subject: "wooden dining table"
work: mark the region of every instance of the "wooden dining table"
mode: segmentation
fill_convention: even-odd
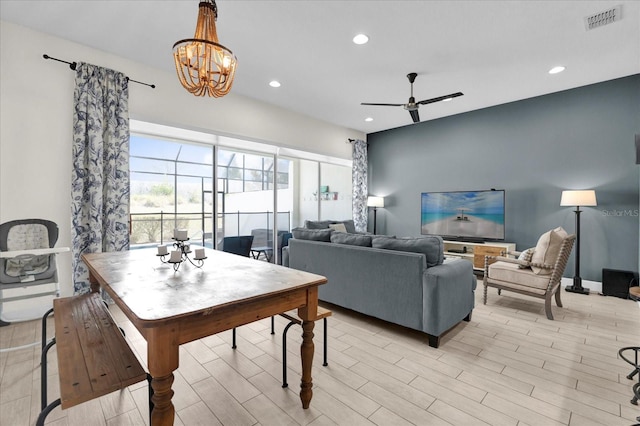
[[[303,330],[301,347],[302,371],[300,396],[303,408],[308,408],[312,397],[313,328],[318,306],[318,286],[327,282],[325,277],[207,248],[202,268],[197,268],[188,261],[182,262],[176,271],[171,264],[162,262],[154,248],[116,252],[83,254],[82,259],[88,268],[92,291],[105,290],[147,341],[147,366],[150,373],[154,407],[151,414],[151,425],[173,425],[175,409],[172,403],[174,372],[179,366],[179,345],[186,343],[297,308]]]

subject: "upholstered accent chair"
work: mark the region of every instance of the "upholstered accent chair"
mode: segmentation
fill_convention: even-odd
[[[535,248],[528,249],[524,252],[516,252],[508,253],[519,258],[514,258],[498,256],[485,256],[484,281],[484,304],[487,304],[487,287],[494,287],[498,289],[498,294],[505,290],[527,295],[545,300],[545,310],[548,320],[554,320],[551,308],[551,299],[554,295],[557,306],[562,308],[560,284],[570,254],[576,238],[574,234],[568,235],[561,227],[547,232],[541,236]]]

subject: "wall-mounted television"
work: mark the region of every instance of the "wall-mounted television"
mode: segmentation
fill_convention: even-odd
[[[505,190],[492,190],[440,192],[427,192],[421,194],[421,234],[439,235],[446,239],[468,241],[492,241],[505,240]]]

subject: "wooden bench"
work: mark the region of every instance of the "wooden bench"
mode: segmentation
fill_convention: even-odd
[[[290,312],[280,313],[278,315],[287,319],[290,321],[285,327],[283,331],[283,341],[282,345],[283,349],[283,382],[282,387],[284,388],[288,387],[287,378],[287,351],[286,336],[290,327],[296,324],[301,326],[302,320],[292,311]],[[317,314],[314,321],[323,320],[323,366],[327,366],[327,318],[332,315],[332,311],[319,306],[317,309]],[[236,342],[236,330],[234,327],[232,334],[232,348],[235,349],[237,347]],[[271,318],[271,335],[275,334],[275,326],[274,315]]]
[[[42,396],[41,406],[42,410],[36,422],[37,426],[43,425],[47,415],[58,405],[66,409],[150,378],[135,356],[98,293],[89,293],[71,297],[54,299],[55,337],[42,350],[41,376]],[[48,405],[46,395],[47,382],[46,371],[46,356],[48,351],[55,343],[57,347],[58,369],[60,387],[60,398]],[[46,314],[42,323],[46,321]]]
[[[282,346],[283,350],[283,382],[282,387],[284,388],[288,387],[287,378],[287,343],[286,336],[289,328],[295,324],[301,325],[302,321],[296,314],[291,312],[289,313],[284,313],[278,314],[290,321],[284,329]],[[328,366],[327,357],[327,318],[332,315],[332,311],[318,306],[317,310],[317,314],[314,321],[323,320],[323,366]],[[274,319],[272,316],[271,321],[271,334],[275,334],[274,323]]]

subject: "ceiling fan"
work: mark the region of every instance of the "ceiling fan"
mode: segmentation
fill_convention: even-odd
[[[418,110],[419,106],[446,100],[452,99],[463,95],[462,91],[447,95],[415,102],[415,99],[413,95],[413,84],[418,73],[409,73],[407,76],[411,85],[411,95],[408,102],[404,104],[382,103],[361,103],[361,105],[386,106],[403,106],[405,110],[409,111],[414,123],[420,122]]]

